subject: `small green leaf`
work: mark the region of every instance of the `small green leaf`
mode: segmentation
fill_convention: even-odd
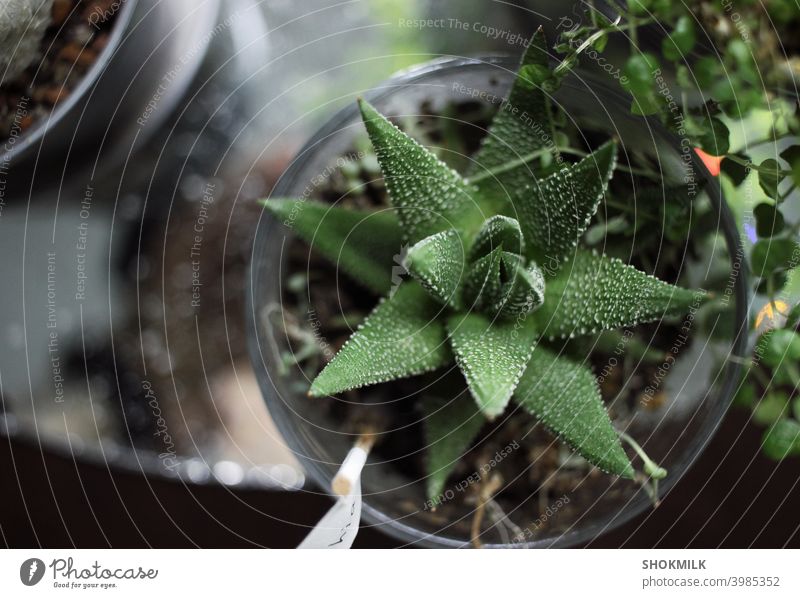
[[[791,145],[780,153],[780,157],[788,163],[791,174],[793,184],[800,185],[800,145]]]
[[[777,368],[787,359],[791,364],[800,361],[800,336],[795,331],[788,329],[772,329],[762,334],[757,343],[755,350],[757,356],[767,365],[772,368]]]
[[[644,95],[654,89],[654,77],[653,73],[659,69],[659,64],[657,58],[650,53],[640,52],[629,57],[623,69],[623,73],[626,78],[622,84],[623,87],[634,95]]]
[[[409,249],[406,259],[406,266],[410,274],[419,281],[428,292],[443,303],[452,307],[457,307],[459,303],[459,290],[461,282],[465,274],[465,266],[464,247],[456,230],[450,229],[430,236],[420,241]]]
[[[425,439],[427,448],[426,463],[427,476],[426,486],[428,499],[434,501],[441,496],[448,477],[458,462],[466,453],[486,420],[478,410],[473,400],[465,393],[461,393],[455,399],[449,400],[437,397],[425,397],[422,402],[425,419]]]
[[[701,149],[714,156],[723,156],[729,151],[729,139],[730,135],[729,130],[725,124],[718,118],[706,116],[702,119],[698,130],[693,133]]]
[[[448,329],[456,361],[465,377],[471,392],[483,414],[491,420],[503,412],[527,364],[534,346],[534,329],[530,318],[509,322],[493,321],[479,314],[453,315],[448,322]]]
[[[768,238],[773,236],[781,232],[786,224],[782,213],[773,205],[762,203],[755,207],[753,212],[756,222],[756,230],[759,237]]]
[[[775,199],[779,198],[778,188],[784,177],[778,163],[775,159],[768,159],[761,162],[759,166],[759,185],[768,197]]]
[[[537,322],[537,328],[551,339],[591,334],[608,329],[630,326],[658,320],[668,316],[686,313],[693,304],[699,307],[705,297],[699,293],[671,285],[644,273],[618,259],[579,249],[570,261],[565,263],[553,277],[547,277],[544,304],[533,315]]]
[[[800,423],[791,419],[782,419],[773,424],[764,434],[762,441],[762,449],[765,455],[774,460],[779,461],[790,456],[800,454]]]
[[[751,251],[751,266],[753,274],[760,277],[767,277],[773,272],[792,268],[798,265],[798,259],[800,259],[800,246],[797,242],[790,239],[763,239],[756,242]]]
[[[783,392],[773,391],[768,393],[757,403],[753,413],[753,421],[760,425],[771,425],[783,418],[788,412],[788,398]]]
[[[592,463],[603,470],[627,478],[632,478],[634,473],[631,463],[624,451],[603,404],[595,378],[588,368],[565,357],[561,357],[538,344],[514,395],[514,400]]]
[[[377,294],[382,294],[390,290],[392,268],[402,249],[402,240],[398,221],[395,214],[389,210],[370,212],[336,207],[311,200],[293,199],[270,199],[262,202],[266,209],[333,264],[342,268],[350,277],[366,286]]]
[[[734,185],[738,187],[746,179],[750,172],[750,167],[741,164],[730,159],[726,158],[721,162],[721,171],[725,173],[731,180]],[[750,159],[746,154],[734,154],[739,158],[749,163]]]
[[[365,100],[358,100],[364,123],[376,153],[392,204],[396,209],[405,240],[412,244],[438,232],[455,227],[460,230],[476,229],[483,220],[474,197],[475,189],[466,183],[462,177],[390,122]]]
[[[564,168],[533,185],[523,188],[514,196],[511,208],[516,211],[524,237],[533,250],[528,252],[529,257],[553,259],[561,259],[575,247],[580,237],[587,228],[603,197],[616,164],[616,143],[611,140],[577,163]]]
[[[309,395],[314,396],[332,395],[348,390],[428,372],[452,362],[452,355],[447,345],[444,325],[436,318],[441,307],[432,300],[416,281],[405,281],[388,299],[383,299],[312,383]]]
[[[687,15],[681,15],[677,21],[671,35],[662,40],[662,52],[665,57],[670,60],[685,60],[689,52],[693,49],[696,39],[695,27],[693,19]]]

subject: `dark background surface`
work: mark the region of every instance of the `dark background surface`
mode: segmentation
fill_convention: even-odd
[[[295,547],[308,531],[297,524],[314,525],[330,505],[330,498],[307,492],[292,493],[238,490],[216,486],[190,486],[162,479],[150,479],[139,473],[114,471],[102,466],[78,462],[40,450],[36,444],[0,439],[0,536],[7,547],[91,548],[118,547]],[[745,414],[735,411],[729,414],[703,455],[657,509],[594,541],[590,547],[666,548],[755,547],[800,547],[800,459],[795,458],[778,464],[759,455],[761,432],[748,424]],[[375,530],[361,529],[355,547],[395,547],[399,544]]]

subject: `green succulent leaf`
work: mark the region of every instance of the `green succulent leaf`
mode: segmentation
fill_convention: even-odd
[[[564,264],[555,275],[546,279],[545,299],[541,308],[533,314],[537,322],[537,328],[550,339],[590,334],[609,329],[625,327],[658,320],[664,317],[686,313],[692,305],[699,305],[705,297],[701,292],[684,289],[664,282],[616,259],[588,251],[579,249],[571,259]]]
[[[448,330],[455,358],[482,413],[490,420],[502,413],[507,405],[528,362],[535,342],[535,332],[531,318],[508,322],[490,319],[480,314],[453,315],[448,322]]]
[[[323,256],[339,267],[353,279],[378,294],[383,294],[391,288],[391,269],[402,249],[401,233],[396,215],[390,210],[369,212],[335,207],[315,201],[298,199],[270,199],[263,202],[265,208]]]
[[[520,190],[514,197],[513,206],[523,231],[524,238],[534,245],[539,257],[560,260],[575,247],[580,237],[587,228],[606,190],[616,163],[616,142],[609,141],[577,163],[566,167],[533,185]]]
[[[425,238],[409,249],[406,258],[406,267],[411,275],[419,281],[428,292],[444,304],[456,308],[459,303],[459,288],[465,273],[465,251],[460,237],[456,230],[450,229]]]
[[[503,253],[502,246],[498,246],[486,255],[476,260],[470,267],[466,275],[462,291],[462,305],[466,310],[483,311],[489,311],[502,292],[501,269],[501,261]]]
[[[392,205],[396,208],[404,238],[408,243],[413,244],[431,235],[454,227],[460,231],[476,230],[482,221],[481,212],[475,200],[475,188],[467,183],[460,175],[390,122],[365,100],[358,101],[364,123],[378,159]]]
[[[422,404],[425,417],[425,437],[427,449],[426,463],[427,477],[426,487],[428,498],[434,501],[441,495],[448,477],[458,462],[468,450],[485,422],[484,418],[479,412],[474,402],[465,392],[454,399],[448,400],[438,397],[424,397]]]
[[[447,344],[445,327],[437,317],[440,307],[416,281],[404,281],[398,288],[395,293],[382,300],[373,311],[312,383],[309,394],[313,396],[333,395],[348,390],[428,372],[452,362],[452,355]]]
[[[501,280],[500,295],[491,307],[491,314],[497,313],[501,317],[510,317],[528,313],[539,307],[544,300],[545,280],[544,275],[535,262],[531,262],[526,266],[523,258],[519,255],[503,252],[501,256],[500,271]]]
[[[482,226],[469,251],[469,260],[473,261],[502,245],[504,250],[513,253],[522,254],[524,246],[522,232],[518,221],[506,216],[496,215],[487,219]]]
[[[586,459],[603,470],[627,478],[632,478],[634,472],[629,459],[623,449],[603,404],[595,378],[588,368],[541,346],[537,345],[514,395],[514,401],[537,418],[548,428],[580,453]]]
[[[540,28],[532,37],[522,58],[519,71],[507,98],[494,118],[467,174],[482,176],[478,185],[483,195],[504,199],[516,188],[532,183],[535,178],[530,165],[524,158],[544,148],[549,138],[551,117],[548,108],[545,94],[539,85],[549,71],[547,46],[543,32]],[[507,170],[507,165],[514,161],[518,162],[516,167]],[[503,168],[502,173],[490,174],[497,168]]]

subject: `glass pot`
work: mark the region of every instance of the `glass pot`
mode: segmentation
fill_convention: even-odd
[[[718,181],[709,174],[690,145],[653,120],[630,115],[630,96],[579,70],[568,77],[552,99],[583,130],[619,138],[621,164],[629,153],[643,154],[667,184],[699,189],[696,201],[707,202],[709,228],[699,230],[706,249],[686,258],[679,284],[716,292],[727,301],[727,308],[718,312],[710,334],[696,328],[688,355],[674,363],[660,391],[668,396],[663,407],[639,413],[622,424],[670,474],[658,489],[662,497],[686,471],[708,443],[732,398],[739,370],[731,355],[741,355],[746,327],[747,284],[736,225],[722,197]],[[264,212],[258,226],[253,249],[248,294],[248,340],[251,357],[266,403],[288,445],[300,459],[312,480],[326,490],[353,441],[352,430],[342,430],[318,405],[327,399],[310,399],[301,390],[304,380],[295,374],[281,374],[280,355],[285,348],[285,335],[264,311],[281,300],[281,288],[287,281],[286,244],[287,234],[282,224]],[[370,524],[411,545],[435,547],[461,547],[470,545],[471,507],[433,512],[425,507],[424,481],[410,478],[390,461],[373,454],[363,472],[363,525]],[[510,87],[517,64],[511,58],[495,57],[439,59],[395,76],[366,96],[381,112],[390,116],[417,115],[423,103],[432,114],[442,114],[447,103],[468,100],[497,104]],[[553,500],[539,516],[553,519],[543,532],[529,525],[530,516],[521,522],[514,538],[494,525],[480,537],[486,547],[542,547],[579,545],[621,525],[652,506],[652,499],[632,483],[607,476],[603,486],[562,515]],[[273,197],[304,197],[311,181],[335,167],[337,158],[352,150],[355,137],[364,135],[355,101],[330,119],[297,155],[273,192]],[[639,230],[638,235],[658,234],[652,225]],[[510,521],[519,515],[513,506],[504,510]]]

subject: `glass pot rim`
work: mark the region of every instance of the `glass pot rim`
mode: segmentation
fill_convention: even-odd
[[[262,211],[255,234],[245,291],[247,340],[250,357],[265,402],[288,446],[298,457],[312,480],[327,492],[332,478],[319,463],[305,455],[306,444],[298,435],[290,414],[275,398],[276,390],[266,370],[259,337],[256,296],[259,271],[267,261],[281,259],[278,255],[267,256],[264,246],[281,225]],[[733,215],[724,199],[718,179],[712,176],[695,152],[691,152],[691,167],[706,184],[705,189],[714,210],[719,216],[719,229],[723,234],[731,265],[738,273],[733,279],[734,318],[735,322],[729,356],[744,356],[747,337],[748,272],[745,267],[740,237]],[[374,89],[362,94],[370,102],[377,103],[394,95],[398,89],[443,72],[489,66],[513,73],[518,65],[518,58],[505,54],[490,54],[474,57],[455,57],[439,58],[399,72]],[[707,394],[712,405],[691,445],[672,468],[679,469],[678,474],[670,476],[660,484],[659,497],[664,496],[696,460],[713,436],[733,397],[740,365],[736,360],[727,359],[721,371],[725,378],[718,389],[711,389]],[[606,532],[620,527],[639,515],[652,505],[640,492],[622,509],[604,520],[581,525],[554,538],[544,538],[512,544],[485,544],[487,548],[516,547],[521,548],[564,547],[580,545]],[[271,195],[284,197],[290,184],[302,170],[305,164],[320,152],[321,142],[342,129],[357,116],[357,107],[352,103],[338,111],[316,131],[298,152],[277,183]],[[362,506],[363,518],[396,539],[416,545],[438,548],[460,548],[466,545],[464,541],[435,533],[426,532],[389,516],[365,500]],[[610,101],[630,103],[630,99],[623,91],[612,88],[602,79],[578,69],[565,79],[562,87],[576,87],[576,79],[582,89],[590,88],[595,95],[608,97]],[[672,149],[680,153],[680,140],[653,117],[641,117],[653,131],[653,135],[667,142]]]

